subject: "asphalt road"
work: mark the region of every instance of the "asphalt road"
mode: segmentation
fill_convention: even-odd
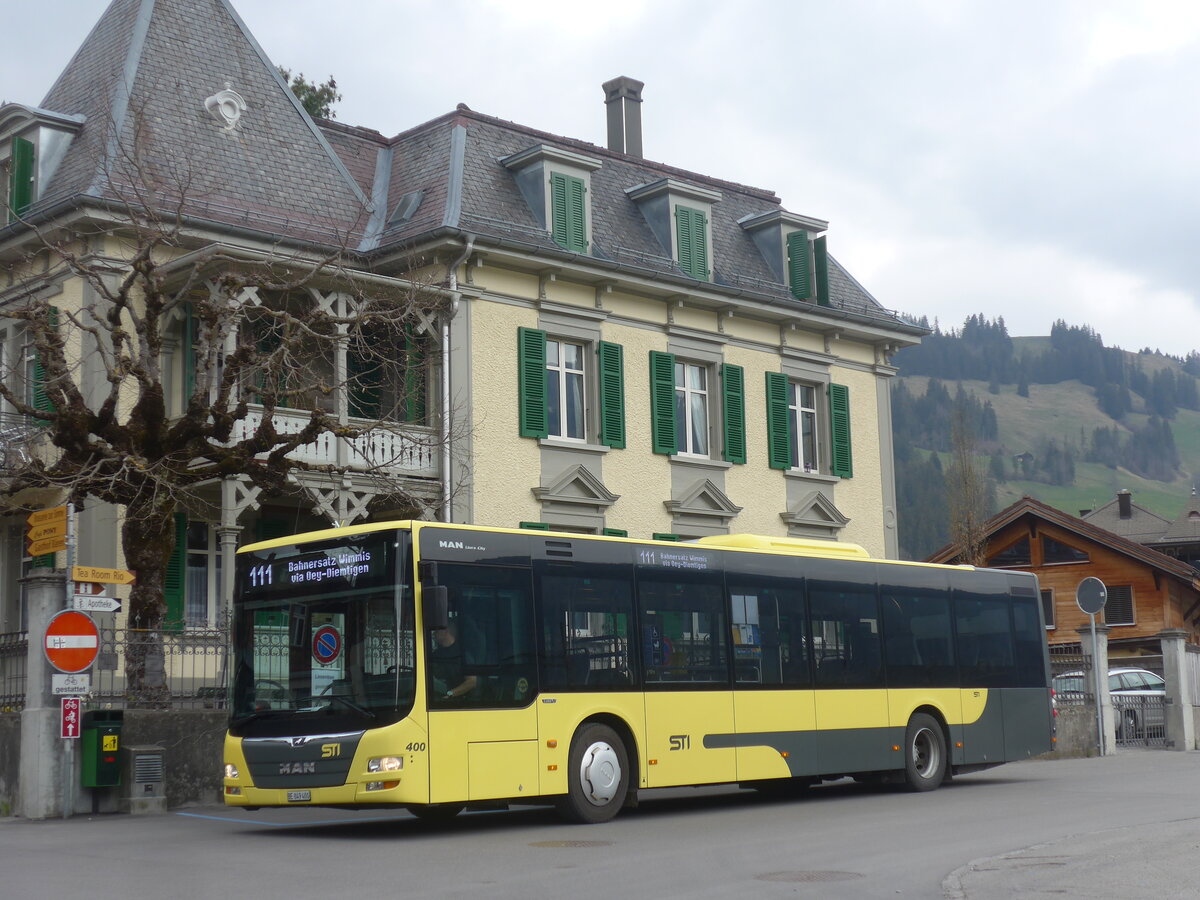
[[[466,814],[447,824],[432,827],[401,812],[293,809],[246,812],[215,807],[182,810],[155,817],[104,816],[42,821],[0,820],[0,895],[7,900],[30,898],[135,898],[484,897],[493,898],[682,897],[921,898],[1163,898],[1200,896],[1195,860],[1200,841],[1200,754],[1140,750],[1102,759],[1019,763],[957,779],[937,792],[917,795],[841,782],[818,787],[799,800],[769,800],[751,791],[717,788],[661,792],[603,826],[570,826],[540,808]]]

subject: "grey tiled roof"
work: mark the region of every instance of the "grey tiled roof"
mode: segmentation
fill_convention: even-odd
[[[681,293],[693,284],[658,241],[627,189],[666,178],[722,195],[711,207],[712,277],[707,288],[825,312],[793,298],[738,221],[781,208],[773,192],[716,179],[480,114],[463,107],[389,139],[369,129],[309,119],[227,0],[114,0],[42,104],[57,113],[83,113],[87,119],[41,203],[82,194],[119,200],[123,186],[142,176],[102,164],[104,153],[133,149],[147,169],[168,188],[186,181],[190,212],[203,220],[388,255],[444,233],[469,233],[536,252],[548,261],[573,256],[557,246],[526,204],[513,175],[499,160],[541,143],[592,157],[602,163],[591,175],[592,260],[599,269],[622,269],[678,283]],[[923,333],[883,307],[830,256],[830,317],[853,315],[912,335]],[[204,101],[229,84],[249,105],[238,125],[228,131],[205,110]],[[396,207],[407,198],[407,215],[397,219]],[[118,140],[104,147],[114,121]],[[124,85],[132,85],[126,104]]]
[[[1186,506],[1158,539],[1159,543],[1184,543],[1200,541],[1200,497],[1193,491]]]
[[[1170,525],[1170,521],[1130,501],[1131,513],[1130,518],[1121,518],[1118,498],[1112,500],[1081,517],[1090,524],[1133,541],[1144,544],[1153,542],[1161,538],[1167,531]]]

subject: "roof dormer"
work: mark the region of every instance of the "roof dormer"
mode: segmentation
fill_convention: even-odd
[[[82,115],[64,115],[19,104],[9,104],[0,109],[0,185],[5,213],[0,219],[0,226],[15,220],[39,199],[46,195],[52,177],[84,120]]]
[[[751,237],[778,281],[788,286],[792,294],[799,300],[814,301],[823,306],[829,306],[828,271],[825,232],[829,226],[827,221],[791,213],[781,209],[777,209],[739,219],[739,224]]]
[[[685,274],[699,281],[712,281],[712,265],[711,206],[722,199],[722,195],[716,191],[687,184],[668,177],[627,189],[626,194],[637,203],[646,221],[660,243]]]
[[[543,143],[500,160],[501,164],[513,172],[519,189],[541,227],[549,231],[552,239],[565,250],[583,254],[589,253],[592,245],[592,233],[590,209],[590,174],[602,165],[599,160]]]

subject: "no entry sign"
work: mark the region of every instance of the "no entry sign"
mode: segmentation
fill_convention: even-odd
[[[82,612],[71,610],[56,613],[47,627],[44,642],[44,650],[47,659],[54,668],[63,673],[77,673],[88,669],[97,657],[99,646],[99,632],[91,618]]]

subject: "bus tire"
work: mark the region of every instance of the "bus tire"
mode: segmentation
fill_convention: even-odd
[[[628,755],[620,738],[613,729],[598,723],[584,724],[572,739],[568,764],[568,792],[558,802],[559,813],[568,820],[580,824],[593,824],[607,821],[614,817],[624,804],[629,784],[629,772]]]
[[[935,719],[925,713],[917,713],[911,718],[906,730],[905,743],[905,781],[909,790],[919,792],[933,790],[940,786],[945,778],[948,762],[945,737],[941,727]]]
[[[407,807],[408,812],[420,820],[431,822],[444,822],[453,819],[464,809],[465,803],[441,803],[439,804],[413,805]]]

